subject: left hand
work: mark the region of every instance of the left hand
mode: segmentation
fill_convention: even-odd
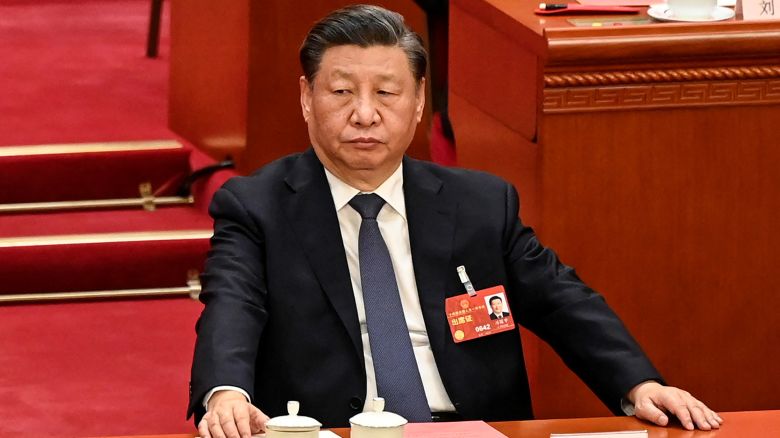
[[[669,419],[666,413],[670,413],[677,417],[685,429],[692,430],[696,427],[702,430],[718,429],[723,422],[722,418],[703,403],[695,398],[690,393],[675,387],[665,386],[653,381],[648,381],[635,386],[627,395],[628,400],[635,404],[635,417],[663,426],[668,425]]]

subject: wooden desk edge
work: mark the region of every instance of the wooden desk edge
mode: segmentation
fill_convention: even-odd
[[[599,417],[597,418],[580,418],[497,422],[489,422],[492,427],[511,438],[516,437],[530,438],[539,437],[549,437],[550,433],[593,432],[602,432],[622,430],[648,430],[651,437],[655,436],[667,438],[683,437],[687,438],[706,437],[715,436],[709,432],[703,431],[690,432],[677,425],[666,427],[658,427],[632,417]],[[725,412],[719,414],[724,418],[724,426],[718,434],[718,438],[740,437],[747,436],[780,436],[780,410]],[[163,434],[159,435],[104,436],[92,438],[198,438],[197,434]],[[343,438],[349,438],[349,428],[336,428],[331,430]]]

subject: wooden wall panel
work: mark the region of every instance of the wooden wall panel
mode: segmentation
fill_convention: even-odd
[[[244,149],[246,142],[248,49],[249,15],[249,0],[232,0],[228,3],[205,0],[171,0],[171,53],[169,89],[169,125],[172,130],[197,145],[216,158],[221,159],[230,154],[235,155]]]
[[[765,348],[780,342],[776,309],[778,288],[772,285],[780,244],[780,236],[775,231],[780,204],[780,152],[773,120],[780,120],[780,107],[752,106],[741,108],[673,109],[631,112],[557,115],[545,118],[542,135],[545,141],[541,196],[545,203],[540,237],[576,266],[581,277],[606,296],[671,384],[683,386],[719,410],[777,409],[777,365],[780,356],[775,348]],[[540,369],[539,385],[554,393],[568,392],[580,385],[561,367]],[[551,415],[567,414],[566,410],[553,407]]]
[[[339,0],[311,0],[304,4],[282,0],[247,1],[241,0],[218,3],[201,0],[172,0],[172,23],[170,125],[173,130],[217,158],[231,152],[238,161],[240,172],[247,173],[277,158],[309,147],[308,134],[300,113],[298,79],[302,73],[298,60],[298,49],[310,26],[330,11],[354,2]],[[401,13],[413,29],[427,38],[425,13],[411,0],[389,0],[383,5]],[[428,132],[431,116],[428,108],[408,153],[416,158],[429,159]]]

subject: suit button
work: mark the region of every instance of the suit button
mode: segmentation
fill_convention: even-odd
[[[360,398],[356,396],[357,397],[352,397],[349,402],[349,407],[353,410],[357,411],[362,409],[364,404],[364,401]]]

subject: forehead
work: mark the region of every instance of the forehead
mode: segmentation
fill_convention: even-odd
[[[355,45],[342,45],[328,48],[324,53],[321,60],[317,77],[326,80],[333,80],[341,78],[360,80],[371,79],[396,80],[405,82],[414,80],[410,65],[405,52],[399,46],[376,46],[362,47]]]

